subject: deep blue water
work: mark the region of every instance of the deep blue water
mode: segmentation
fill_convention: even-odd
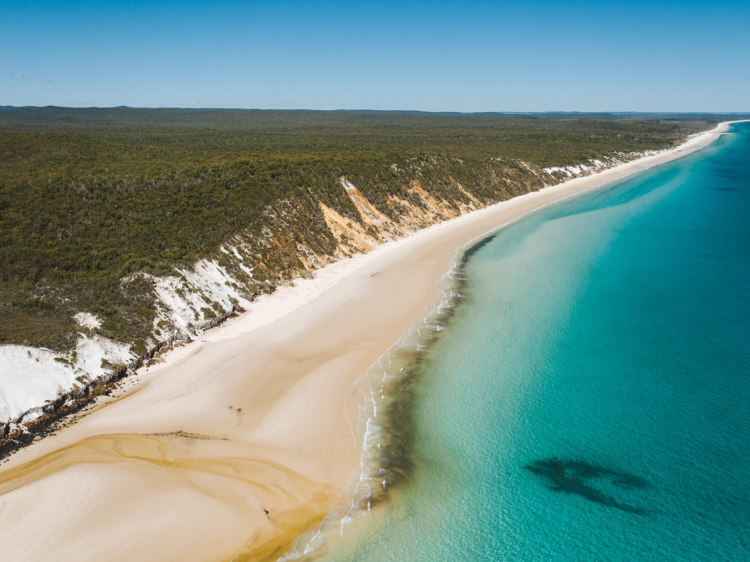
[[[500,231],[466,262],[467,298],[430,352],[421,376],[414,421],[416,467],[409,482],[394,497],[385,522],[369,527],[353,552],[333,558],[363,561],[485,561],[489,560],[638,561],[750,560],[750,124],[740,124],[716,143],[695,154],[602,189],[552,206]]]

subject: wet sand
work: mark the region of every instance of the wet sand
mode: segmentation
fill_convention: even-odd
[[[250,312],[203,336],[201,342],[176,350],[164,366],[141,374],[120,400],[112,401],[71,426],[14,455],[0,470],[0,557],[3,561],[84,560],[202,561],[276,559],[304,531],[317,525],[339,499],[359,459],[357,437],[353,426],[354,382],[403,334],[426,314],[441,291],[440,281],[459,249],[478,237],[543,206],[697,150],[718,137],[728,126],[723,124],[668,153],[650,157],[514,199],[432,227],[409,240],[376,250],[378,254],[283,316],[265,324]],[[273,309],[275,294],[264,302]]]

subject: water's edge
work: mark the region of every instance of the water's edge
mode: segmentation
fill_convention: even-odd
[[[442,287],[439,296],[425,317],[389,348],[371,368],[355,382],[356,398],[352,400],[352,422],[359,440],[360,463],[351,476],[341,501],[315,529],[299,537],[295,545],[280,561],[311,560],[337,552],[352,552],[365,530],[372,531],[385,522],[385,512],[389,502],[410,479],[414,471],[414,414],[424,362],[431,348],[435,345],[462,303],[466,300],[466,265],[470,257],[493,240],[500,230],[542,209],[569,199],[629,180],[636,176],[674,161],[672,160],[624,177],[605,182],[546,204],[510,222],[496,226],[458,249],[449,270],[437,284]]]

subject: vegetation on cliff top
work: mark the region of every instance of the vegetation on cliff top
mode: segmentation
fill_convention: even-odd
[[[102,334],[141,345],[149,337],[155,312],[151,283],[142,278],[122,279],[137,271],[171,275],[174,266],[190,266],[200,258],[217,255],[219,245],[240,231],[259,237],[271,229],[275,245],[256,257],[255,268],[269,279],[287,279],[300,270],[294,246],[301,241],[319,255],[331,255],[337,243],[326,227],[319,202],[355,222],[361,219],[339,180],[346,176],[382,212],[396,221],[402,211],[392,198],[410,199],[409,182],[416,180],[437,199],[457,204],[468,200],[459,185],[486,204],[543,186],[540,180],[520,165],[521,161],[537,168],[575,164],[620,153],[667,148],[708,123],[612,120],[612,116],[571,120],[524,116],[356,112],[294,112],[288,111],[1,108],[0,113],[0,305],[0,343],[22,343],[69,350],[76,338],[72,314],[84,310],[103,317]],[[279,226],[279,212],[284,212],[283,228]]]

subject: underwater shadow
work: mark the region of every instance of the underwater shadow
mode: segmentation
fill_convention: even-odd
[[[562,460],[552,457],[547,459],[537,460],[523,468],[548,481],[550,490],[578,495],[590,501],[634,514],[645,514],[646,510],[640,507],[624,503],[598,489],[596,483],[608,483],[623,491],[630,492],[645,489],[649,487],[648,483],[642,478],[623,471],[614,470],[588,463],[584,461]]]

